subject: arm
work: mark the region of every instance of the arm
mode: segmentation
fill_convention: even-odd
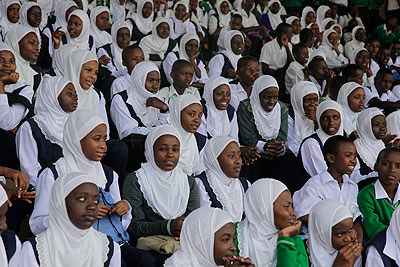
[[[206,68],[203,62],[204,61],[200,61],[198,65],[199,70],[200,68],[201,75],[197,80],[197,82],[201,83],[205,83],[209,78],[208,74],[207,73]]]
[[[173,64],[177,59],[177,58],[174,52],[169,52],[164,60],[162,64],[165,75],[169,83],[172,84],[173,82],[173,80],[171,76],[170,75],[172,70],[172,66]]]
[[[258,144],[262,146],[258,148],[262,150],[265,143],[265,141],[259,140],[259,136],[257,128],[253,121],[254,121],[252,114],[247,108],[243,101],[239,104],[237,112],[237,118],[239,129],[239,134],[242,145],[253,147],[257,146]],[[260,143],[260,141],[262,142],[264,143]]]
[[[386,101],[382,101],[375,97],[368,102],[368,106],[371,107],[376,107],[385,109],[386,108],[400,108],[400,100],[395,102]]]
[[[197,178],[195,178],[195,180],[197,184],[199,193],[200,201],[200,207],[211,207],[211,202],[209,196],[201,179]]]
[[[218,22],[215,16],[210,16],[209,19],[209,26],[208,24],[209,34],[212,35],[216,32],[216,31],[218,27]]]
[[[211,78],[218,76],[221,76],[222,70],[222,68],[224,64],[224,59],[222,55],[218,54],[217,54],[210,60],[209,65],[209,71],[208,75],[210,79]]]
[[[308,267],[308,257],[302,239],[298,235],[294,235],[296,236],[290,237],[282,236],[278,237],[277,246],[277,267],[284,267],[288,266],[299,267]]]
[[[303,165],[305,169],[310,176],[314,176],[321,173],[326,170],[327,170],[327,168],[322,152],[318,143],[315,139],[310,138],[304,142],[301,148],[301,154]]]
[[[117,203],[122,201],[126,202],[129,207],[128,211],[124,214],[121,216],[122,220],[122,225],[124,230],[126,230],[128,227],[131,221],[132,217],[132,208],[128,201],[124,200],[121,200],[121,196],[119,186],[118,177],[117,173],[113,172],[113,181],[111,185],[110,186],[109,191],[113,200],[114,200],[114,203]]]
[[[97,53],[97,58],[99,59],[103,56],[104,56],[110,59],[108,63],[105,65],[101,65],[101,67],[103,67],[109,70],[113,76],[117,76],[117,70],[116,68],[111,61],[111,57],[106,51],[104,48],[99,48],[98,52]]]
[[[184,215],[186,216],[190,214],[191,212],[200,207],[200,198],[197,184],[192,176],[188,176],[187,175],[190,188],[190,193],[187,207],[186,211]]]

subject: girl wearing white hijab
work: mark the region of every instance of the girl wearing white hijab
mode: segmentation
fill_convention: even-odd
[[[281,4],[279,0],[272,0],[268,2],[268,12],[267,12],[270,24],[272,28],[272,30],[275,30],[278,25],[283,22],[281,18],[281,13],[279,12],[281,8]],[[277,4],[279,5],[278,12],[274,13],[271,11],[271,7],[273,4]]]
[[[154,18],[154,12],[153,1],[149,0],[139,0],[137,4],[137,12],[132,15],[133,16],[128,18],[128,23],[129,21],[131,25],[131,29],[133,29],[131,38],[133,42],[134,41],[140,42],[141,39],[147,35],[151,34]],[[146,12],[146,16],[146,17],[143,16],[143,12],[144,8],[148,9],[149,4],[151,7],[151,12],[149,16]]]
[[[355,143],[357,149],[358,157],[361,167],[361,172],[366,174],[371,172],[374,168],[376,161],[378,155],[381,150],[385,148],[385,144],[382,140],[383,136],[379,136],[380,135],[386,135],[386,119],[383,113],[377,108],[369,108],[360,112],[357,119],[357,131],[359,138],[353,142]],[[376,134],[373,129],[372,122],[375,118],[376,121],[379,117],[385,119],[384,125],[379,125],[379,132]],[[377,134],[379,138],[377,138]]]
[[[140,41],[139,45],[142,49],[144,53],[146,60],[149,60],[156,64],[159,67],[161,64],[161,62],[169,52],[174,51],[178,51],[178,47],[173,39],[170,38],[170,35],[164,37],[164,33],[167,31],[163,28],[167,28],[171,29],[171,26],[169,22],[166,18],[161,17],[157,18],[153,24],[152,30],[152,34],[145,37]]]
[[[264,266],[269,267],[278,266],[308,266],[308,258],[301,238],[297,235],[300,228],[301,223],[295,220],[295,213],[291,205],[292,200],[288,189],[282,182],[272,179],[264,178],[258,180],[250,187],[246,193],[244,201],[244,210],[246,214],[246,218],[238,224],[237,228],[238,248],[240,257],[249,257],[256,266]],[[299,230],[288,233],[288,227],[298,229]],[[293,253],[289,253],[289,246]],[[282,208],[285,204],[285,209]]]
[[[305,138],[313,134],[316,127],[317,122],[313,120],[315,120],[315,113],[317,109],[319,97],[319,91],[312,82],[306,81],[300,81],[293,86],[291,93],[291,106],[294,112],[290,112],[288,118],[288,127],[287,146],[297,157],[300,145]]]
[[[67,68],[66,63],[69,58],[75,51],[80,49],[75,45],[71,44],[65,44],[55,51],[53,58],[53,62],[52,62],[54,73],[52,76],[64,76],[64,73],[66,69]]]
[[[301,19],[301,24],[302,28],[306,28],[308,25],[316,21],[316,16],[315,12],[312,7],[308,6],[303,9]],[[313,15],[313,16],[308,14],[312,13]],[[311,16],[311,20],[310,18]]]
[[[388,228],[380,232],[372,238],[369,242],[370,246],[367,247],[366,267],[383,266],[400,266],[400,208],[396,208],[393,214]]]
[[[188,17],[183,21],[186,15],[182,16],[182,12],[184,14],[188,14],[189,12],[189,8],[185,1],[179,1],[175,3],[172,16],[169,18],[169,22],[171,26],[170,31],[170,38],[174,40],[178,39],[180,37],[187,32],[195,33],[198,32],[202,32],[202,29],[196,29],[195,25],[190,19],[190,17]],[[184,7],[185,11],[178,10],[178,8],[182,9]]]
[[[110,34],[104,30],[99,29],[98,25],[97,24],[97,18],[98,16],[104,14],[102,13],[107,13],[106,17],[107,16],[109,19],[110,13],[109,9],[105,6],[96,6],[91,12],[90,21],[91,33],[94,38],[94,40],[97,49],[107,44],[112,44],[113,40]]]
[[[215,14],[210,15],[208,27],[210,35],[220,36],[219,35],[220,31],[224,28],[229,26],[231,19],[231,15],[232,7],[229,1],[225,0],[218,0],[215,5]],[[221,8],[221,4],[228,5],[228,7],[229,11],[225,14],[222,12]]]
[[[62,267],[71,266],[102,266],[107,263],[111,267],[121,266],[121,254],[119,245],[106,235],[95,230],[92,226],[98,213],[98,192],[95,179],[90,175],[80,172],[69,172],[62,175],[54,182],[49,199],[48,205],[49,213],[47,230],[36,236],[35,238],[24,243],[22,249],[23,256],[20,261],[20,266],[26,267],[49,266],[58,266]],[[72,218],[77,219],[73,217],[73,212],[83,215],[76,202],[72,204],[70,198],[77,190],[82,189],[82,184],[86,185],[84,191],[77,191],[88,196],[84,210],[88,215],[88,221],[84,228],[73,221]],[[38,257],[34,255],[36,250]]]
[[[325,18],[323,21],[322,25],[322,29],[323,31],[331,28],[331,26],[336,22],[331,18]],[[340,38],[337,39],[340,41]]]
[[[62,39],[62,44],[75,44],[78,48],[91,51],[96,54],[96,49],[97,45],[94,38],[91,34],[91,23],[87,13],[79,9],[72,11],[69,16],[67,21],[70,22],[72,18],[81,22],[81,31],[77,37],[71,37],[71,33],[76,34],[76,27],[71,23],[67,28],[68,32],[64,35],[67,37]]]
[[[365,87],[370,87],[374,86],[374,80],[375,76],[370,68],[370,58],[369,53],[367,49],[363,47],[359,47],[354,51],[353,52],[350,57],[350,64],[355,64],[362,68],[363,70],[363,77],[362,75],[363,84],[361,84]]]
[[[69,116],[77,107],[78,100],[75,89],[70,81],[60,77],[50,77],[45,79],[36,96],[35,109],[35,116],[24,122],[19,128],[16,135],[16,142],[17,152],[22,171],[27,174],[32,185],[36,185],[37,180],[37,176],[41,168],[42,168],[57,161],[62,155],[62,145],[64,125]]]
[[[316,267],[322,267],[331,266],[335,263],[339,266],[354,266],[361,253],[362,248],[361,244],[357,241],[357,235],[353,228],[352,215],[347,208],[335,200],[327,199],[319,202],[311,209],[308,225],[309,235],[308,244],[310,255],[311,266]],[[351,254],[346,257],[349,261],[345,261],[342,253]],[[338,250],[340,249],[347,246],[347,250]],[[336,231],[335,227],[339,227]]]
[[[343,112],[343,116],[342,121],[344,130],[347,135],[348,136],[353,134],[354,136],[356,129],[356,124],[359,112],[360,112],[364,109],[365,101],[365,95],[363,87],[357,83],[353,82],[346,82],[340,89],[338,94],[337,101],[342,107]]]
[[[387,132],[391,134],[396,134],[397,136],[393,143],[393,146],[398,147],[400,146],[398,144],[400,140],[400,111],[394,111],[388,115],[386,119],[387,123]]]
[[[208,74],[210,78],[221,76],[228,79],[230,81],[237,76],[233,75],[232,76],[232,72],[236,72],[237,68],[237,63],[242,56],[242,54],[244,51],[244,38],[241,32],[236,30],[231,30],[225,34],[224,39],[224,44],[225,50],[218,54],[213,56],[209,63],[209,72]],[[234,49],[232,45],[233,42],[235,42]],[[239,36],[239,38],[236,37]]]
[[[143,237],[155,235],[179,236],[180,229],[177,231],[177,223],[184,220],[184,217],[199,207],[199,199],[197,186],[193,177],[186,175],[179,164],[180,147],[183,143],[177,130],[173,127],[169,125],[163,125],[153,129],[148,135],[145,142],[145,154],[147,162],[142,164],[141,168],[127,176],[124,183],[123,194],[124,199],[128,200],[132,207],[132,219],[128,231],[133,237]],[[168,166],[162,161],[167,157],[170,162]],[[168,151],[165,155],[164,151]]]
[[[243,177],[239,177],[240,169],[242,161],[237,152],[240,151],[238,142],[230,137],[221,135],[213,138],[209,141],[207,143],[204,150],[204,163],[206,170],[195,179],[199,187],[200,201],[200,207],[213,207],[220,208],[228,212],[231,216],[234,222],[239,222],[244,218],[243,207],[244,195],[251,184]],[[238,168],[234,174],[225,164],[230,164],[229,167],[234,167]],[[227,161],[228,155],[234,158]],[[234,147],[230,146],[232,143]]]
[[[286,19],[286,23],[292,25],[292,34],[293,34],[291,38],[291,43],[294,45],[299,43],[300,41],[300,34],[299,34],[302,28],[300,22],[300,19],[296,16],[292,16]],[[295,33],[293,30],[295,26],[296,25],[292,23],[298,23],[297,26],[297,31],[299,32]],[[299,25],[300,24],[300,27]]]
[[[125,21],[126,17],[126,11],[125,6],[126,2],[124,1],[122,5],[120,0],[111,0],[110,3],[110,11],[112,22],[115,22],[119,20]]]
[[[35,32],[39,39],[39,47],[41,43],[41,33],[38,26],[37,27],[33,27],[30,23],[28,19],[29,14],[28,14],[30,9],[34,7],[38,7],[41,11],[41,9],[40,5],[34,2],[25,2],[21,7],[20,12],[20,16],[19,23],[24,26],[31,29]]]
[[[0,4],[0,40],[3,42],[8,31],[15,26],[18,25],[19,17],[19,9],[21,5],[20,1],[16,0],[3,0]],[[12,13],[12,17],[9,17],[8,13],[8,9],[12,10],[11,15]],[[18,4],[18,10],[16,9]]]
[[[322,43],[318,48],[318,49],[323,51],[324,52],[326,56],[326,60],[327,64],[330,69],[335,68],[341,67],[349,63],[349,60],[342,54],[338,48],[339,41],[337,37],[337,33],[333,28],[326,30],[323,33]]]
[[[316,21],[318,25],[322,32],[324,30],[323,25],[323,20],[328,17],[327,16],[326,13],[331,11],[329,6],[323,5],[322,5],[317,9],[316,16]]]
[[[344,47],[345,56],[350,59],[353,57],[353,53],[360,48],[364,48],[364,43],[366,39],[365,28],[362,26],[357,26],[353,28],[352,33],[352,40],[346,43]]]

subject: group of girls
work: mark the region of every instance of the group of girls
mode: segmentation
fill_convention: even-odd
[[[400,79],[400,35],[397,19],[389,14],[382,27],[371,29],[369,22],[358,16],[357,6],[349,5],[348,14],[337,14],[337,4],[322,5],[318,8],[282,5],[280,1],[181,1],[93,1],[79,0],[29,1],[4,0],[0,4],[0,176],[4,176],[0,190],[0,266],[310,266],[360,266],[362,261],[368,266],[399,266],[400,218],[398,185],[400,178],[400,97],[398,84]]]

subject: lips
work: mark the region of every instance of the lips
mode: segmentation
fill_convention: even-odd
[[[387,179],[392,180],[396,180],[396,177],[393,175],[389,175],[388,174]]]
[[[95,220],[96,219],[94,214],[90,213],[92,214],[85,214],[83,217],[86,219],[91,222]]]
[[[226,101],[221,101],[219,102],[220,106],[225,107],[227,107],[229,103]]]

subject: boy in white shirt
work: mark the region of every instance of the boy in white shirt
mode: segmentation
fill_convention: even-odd
[[[306,46],[300,43],[293,46],[292,52],[295,60],[291,62],[287,70],[285,75],[285,79],[286,93],[290,94],[292,87],[300,80],[305,80],[304,71],[304,70],[309,58],[308,50]]]

